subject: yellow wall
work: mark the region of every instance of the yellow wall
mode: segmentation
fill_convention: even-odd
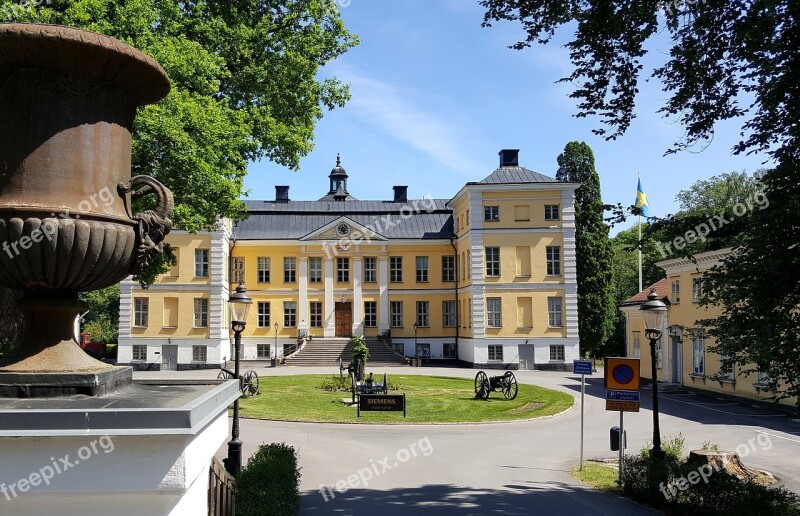
[[[565,303],[563,290],[541,290],[521,292],[487,292],[485,298],[499,298],[501,303],[502,327],[488,327],[488,300],[487,304],[487,318],[486,337],[544,337],[559,338],[566,337],[565,318]],[[562,327],[550,327],[548,315],[548,297],[559,297],[562,301]],[[526,322],[522,316],[530,317],[531,326],[526,327]],[[530,312],[528,312],[526,304],[530,302]]]
[[[561,211],[562,205],[561,192],[557,190],[551,191],[532,191],[519,190],[511,192],[483,192],[483,206],[497,206],[499,210],[499,221],[485,221],[483,212],[480,214],[486,228],[498,227],[509,228],[560,228],[562,223]],[[545,220],[545,205],[559,205],[559,220]],[[529,220],[517,220],[517,206],[528,207]]]

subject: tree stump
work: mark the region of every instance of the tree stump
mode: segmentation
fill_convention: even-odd
[[[726,451],[700,450],[694,450],[689,453],[687,464],[698,468],[707,465],[715,471],[724,471],[742,480],[755,480],[764,484],[771,484],[776,482],[775,477],[768,472],[754,469],[748,468],[742,463],[738,454],[734,452]]]

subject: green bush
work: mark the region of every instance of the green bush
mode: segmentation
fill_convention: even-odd
[[[350,376],[341,376],[335,374],[323,379],[320,389],[326,391],[339,392],[337,391],[350,392],[352,389],[352,380]]]
[[[237,478],[236,515],[241,516],[295,516],[299,505],[299,491],[300,469],[297,464],[297,457],[294,448],[284,443],[261,445],[256,453],[249,460]]]
[[[678,436],[662,439],[661,447],[667,456],[679,461],[681,459],[685,446],[685,438],[680,433]],[[650,450],[653,445],[652,440],[648,439],[646,446],[641,449],[641,456],[648,458],[650,457]]]

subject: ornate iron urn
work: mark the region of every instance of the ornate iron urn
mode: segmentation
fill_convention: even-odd
[[[77,293],[107,287],[146,267],[162,249],[162,241],[171,228],[172,193],[149,175],[131,178],[131,134],[137,107],[162,100],[171,88],[165,71],[151,57],[111,37],[62,26],[28,24],[0,24],[0,247],[0,285],[26,291],[21,306],[25,319],[25,330],[17,354],[4,360],[0,369],[0,395],[25,397],[105,393],[131,381],[131,368],[111,366],[90,357],[75,343],[74,322],[82,308]],[[131,201],[150,193],[156,196],[154,209],[131,215]]]

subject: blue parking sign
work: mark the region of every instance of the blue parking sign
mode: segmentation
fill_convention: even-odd
[[[573,360],[573,374],[581,374],[592,375],[592,362],[587,360]]]

